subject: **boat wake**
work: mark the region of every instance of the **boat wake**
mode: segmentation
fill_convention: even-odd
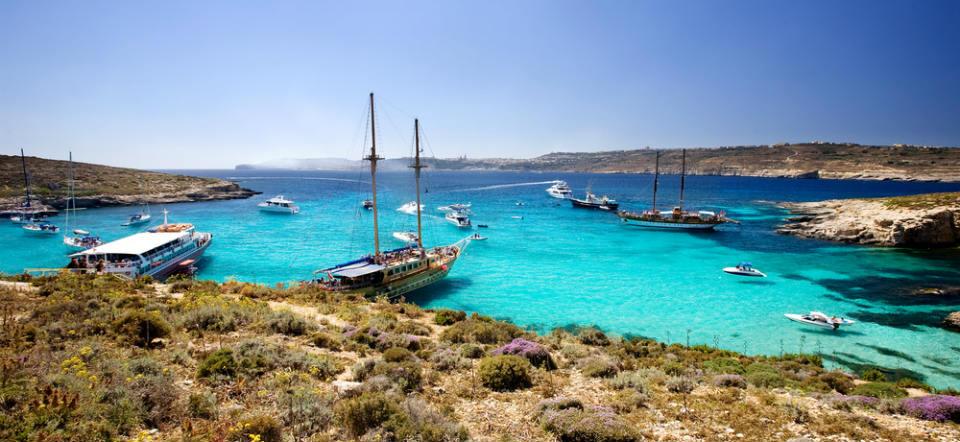
[[[538,185],[553,184],[557,182],[556,180],[552,180],[548,181],[529,182],[519,183],[504,184],[485,186],[481,187],[464,189],[454,190],[454,192],[481,191],[486,190],[493,190],[497,189],[517,187]]]

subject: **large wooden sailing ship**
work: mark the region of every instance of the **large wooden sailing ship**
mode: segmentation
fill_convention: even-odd
[[[653,188],[653,195],[652,208],[639,213],[619,210],[618,215],[625,224],[642,227],[689,230],[713,230],[717,225],[734,221],[726,218],[724,212],[702,211],[692,212],[684,210],[685,170],[685,149],[682,154],[680,194],[679,205],[674,207],[670,212],[662,213],[657,208],[657,195],[659,179],[659,169],[660,151],[656,152],[655,173]]]
[[[415,150],[413,169],[416,183],[417,229],[416,242],[405,247],[381,252],[379,242],[377,186],[376,182],[377,162],[383,158],[377,156],[374,95],[370,93],[370,117],[371,139],[370,155],[364,158],[370,162],[372,193],[371,205],[373,218],[374,253],[359,259],[316,271],[316,283],[326,290],[340,292],[360,293],[368,297],[383,296],[394,298],[437,282],[446,276],[470,240],[465,239],[451,245],[428,248],[423,247],[420,192],[420,173],[425,166],[420,163],[420,141],[419,120],[414,120]]]

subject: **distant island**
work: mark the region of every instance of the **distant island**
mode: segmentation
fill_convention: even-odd
[[[687,149],[687,172],[691,175],[703,175],[838,179],[933,181],[960,182],[960,148],[904,145],[880,146],[813,141],[804,143],[704,148],[700,147]],[[591,152],[552,153],[529,159],[489,158],[485,159],[453,158],[426,160],[434,170],[569,172],[607,173],[652,173],[655,166],[655,149],[643,149]],[[354,170],[360,167],[359,161],[339,159],[290,159],[257,164],[236,165],[236,169]],[[663,149],[660,166],[663,173],[679,173],[681,166],[681,149]],[[407,170],[408,158],[397,158],[380,163],[383,170]]]
[[[235,183],[221,179],[196,177],[84,163],[75,163],[77,207],[96,207],[152,203],[167,203],[247,198],[258,193],[241,187]],[[35,157],[26,157],[26,165],[31,181],[31,195],[41,207],[56,209],[65,207],[69,174],[69,162]],[[20,156],[0,155],[0,210],[10,210],[23,201],[24,181]]]

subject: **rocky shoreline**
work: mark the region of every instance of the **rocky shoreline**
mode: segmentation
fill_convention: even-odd
[[[960,245],[960,194],[931,194],[897,198],[832,200],[801,203],[782,203],[778,206],[788,209],[792,215],[777,229],[777,233],[856,244],[891,247],[918,248],[940,248]]]

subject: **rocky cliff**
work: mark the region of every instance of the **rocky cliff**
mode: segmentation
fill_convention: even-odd
[[[960,193],[940,193],[892,198],[835,200],[804,203],[787,203],[781,205],[790,210],[792,215],[777,232],[797,236],[868,245],[921,248],[950,247],[960,244]]]

